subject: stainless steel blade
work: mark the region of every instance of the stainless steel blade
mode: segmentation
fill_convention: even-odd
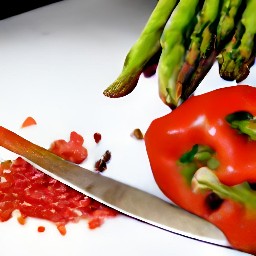
[[[128,185],[115,180],[90,171],[79,166],[69,163],[69,170],[63,170],[59,165],[52,165],[51,169],[46,170],[42,166],[36,165],[38,169],[78,191],[108,206],[115,209],[124,214],[134,218],[158,227],[181,235],[207,242],[227,247],[229,246],[223,233],[210,223],[171,204],[153,195]],[[33,158],[33,163],[36,163]]]
[[[1,145],[11,151],[25,158],[41,171],[80,192],[102,203],[117,210],[122,213],[144,222],[160,228],[180,235],[214,244],[226,247],[230,247],[223,233],[213,225],[208,222],[173,205],[155,196],[136,188],[104,176],[98,173],[90,171],[70,162],[66,161],[45,149],[22,138],[16,134],[10,131],[4,133],[0,132],[1,140]]]

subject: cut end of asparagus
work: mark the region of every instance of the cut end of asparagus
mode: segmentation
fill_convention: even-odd
[[[137,85],[140,75],[141,74],[136,74],[132,76],[121,76],[107,88],[103,91],[103,94],[108,97],[112,98],[116,98],[123,97],[127,95],[133,91]]]
[[[161,82],[162,82],[159,78],[159,95],[164,104],[165,104],[171,108],[173,110],[178,107],[181,103],[181,98],[182,86],[180,83],[176,83],[172,82],[171,84],[175,85],[175,89],[174,89],[171,87],[166,88]]]
[[[249,60],[242,65],[241,69],[236,78],[236,82],[239,83],[246,79],[250,73],[250,68],[254,65],[255,61],[255,57],[256,53],[254,52],[253,52]]]
[[[227,53],[228,54],[220,54],[217,58],[219,65],[219,71],[220,77],[227,81],[232,81],[236,80],[237,83],[239,83],[246,79],[250,73],[250,69],[253,64],[254,64],[255,60],[255,55],[253,52],[251,56],[248,60],[240,61],[242,60],[239,61],[232,59],[231,55]]]

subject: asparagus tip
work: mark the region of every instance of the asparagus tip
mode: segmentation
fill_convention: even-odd
[[[103,91],[103,94],[108,97],[113,98],[117,98],[122,97],[127,95],[133,91],[137,85],[139,78],[140,75],[135,75],[133,76],[126,76],[120,77],[108,87]]]

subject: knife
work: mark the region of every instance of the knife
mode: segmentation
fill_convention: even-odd
[[[128,216],[141,221],[170,232],[190,238],[225,247],[231,248],[223,233],[213,225],[205,220],[161,199],[151,194],[126,184],[102,175],[102,174],[88,170],[78,165],[72,163],[61,158],[47,150],[23,138],[17,134],[1,126],[0,127],[0,146],[1,146],[23,157],[38,169],[53,178],[90,197]]]

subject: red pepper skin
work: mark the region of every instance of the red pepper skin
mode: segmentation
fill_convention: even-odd
[[[232,129],[225,119],[226,116],[237,111],[247,111],[256,117],[256,88],[245,85],[240,85],[220,89],[198,96],[193,96],[182,104],[176,109],[170,113],[153,121],[149,127],[145,135],[145,143],[148,156],[154,177],[159,187],[168,198],[178,205],[185,209],[210,221],[223,231],[232,246],[238,249],[251,253],[256,254],[256,209],[249,210],[239,203],[229,200],[225,200],[217,210],[211,210],[206,203],[206,198],[207,194],[193,192],[190,185],[181,174],[181,167],[176,163],[184,153],[190,151],[195,144],[207,145],[216,151],[216,156],[220,163],[219,167],[215,170],[215,174],[223,184],[230,186],[239,184],[245,181],[256,183],[256,141],[248,140],[247,136],[239,134],[235,129]]]

